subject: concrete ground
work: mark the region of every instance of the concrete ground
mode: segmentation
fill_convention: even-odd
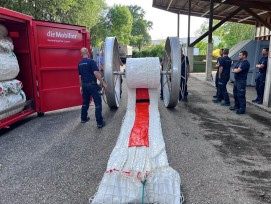
[[[260,108],[248,104],[246,115],[237,115],[226,108],[211,102],[215,91],[214,87],[192,76],[189,80],[189,102],[180,102],[175,109],[166,109],[161,100],[159,105],[164,136],[170,165],[179,172],[182,180],[182,190],[187,204],[256,204],[271,203],[271,114]],[[94,195],[105,170],[109,156],[116,142],[126,107],[127,93],[125,87],[121,107],[117,110],[111,110],[104,105],[103,114],[108,126],[98,130],[95,125],[93,108],[89,113],[92,120],[85,124],[80,124],[80,106],[64,110],[47,113],[45,117],[39,118],[34,115],[14,125],[9,130],[0,130],[0,204],[34,204],[38,203],[59,204],[85,204],[92,195]]]
[[[247,86],[246,91],[246,98],[247,102],[255,106],[265,110],[271,113],[271,107],[267,107],[261,104],[261,105],[254,103],[252,103],[252,100],[256,99],[256,91],[255,87],[249,86]],[[192,73],[191,75],[196,78],[209,84],[213,86],[215,86],[215,81],[205,81],[206,75],[205,73]],[[230,94],[233,94],[233,84],[235,83],[231,83],[229,82],[227,86],[227,89]],[[215,79],[216,71],[212,71],[213,79]]]

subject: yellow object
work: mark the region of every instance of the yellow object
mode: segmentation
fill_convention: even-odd
[[[214,50],[212,54],[213,56],[218,58],[219,56],[220,58],[220,49],[215,49],[217,50]]]

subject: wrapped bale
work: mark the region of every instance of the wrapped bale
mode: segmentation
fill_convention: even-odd
[[[25,93],[21,90],[18,94],[11,94],[7,93],[1,96],[0,97],[0,111],[2,111],[7,110],[7,109],[25,102],[26,101],[26,97]],[[6,118],[16,114],[20,112],[25,108],[23,107],[21,107],[0,115],[0,120],[2,120]],[[0,86],[1,88],[1,84]],[[1,95],[1,91],[0,93]]]
[[[14,49],[14,47],[12,39],[10,37],[6,37],[1,39],[0,37],[0,53],[12,53]]]
[[[19,65],[16,57],[14,53],[13,52],[14,47],[11,39],[9,38],[3,38],[5,39],[0,39],[0,81],[8,80],[16,78],[19,72]]]
[[[13,80],[0,82],[0,87],[2,87],[9,93],[17,94],[21,92],[19,91],[21,91],[23,86],[21,81],[20,81],[16,79]]]
[[[14,47],[12,39],[9,37],[8,36],[8,32],[7,28],[3,25],[0,24],[0,81],[8,80],[16,78],[19,72],[19,65],[16,57],[13,51],[14,49]]]
[[[3,85],[5,84],[0,82],[0,100],[1,98],[1,97],[6,96],[8,92],[8,90],[7,86]]]
[[[6,27],[4,25],[0,24],[0,39],[8,36],[8,31]]]

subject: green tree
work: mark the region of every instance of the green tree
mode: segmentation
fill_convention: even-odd
[[[93,27],[97,22],[99,18],[99,13],[103,11],[106,7],[105,0],[8,0],[4,1],[0,1],[0,6],[26,14],[32,16],[36,19],[70,24],[81,25],[85,26],[89,28]]]
[[[132,16],[127,6],[115,5],[114,6],[110,8],[106,16],[105,21],[103,25],[105,26],[108,31],[108,33],[104,33],[108,36],[116,36],[120,44],[127,45],[130,43],[130,39],[131,35],[133,20]]]
[[[133,56],[134,58],[147,57],[160,57],[158,58],[162,59],[164,52],[164,44],[166,43],[162,42],[160,44],[156,45],[150,45],[146,47],[145,47],[140,51],[135,51],[133,52]]]
[[[106,18],[105,17],[101,17],[97,23],[97,24],[93,26],[90,30],[91,36],[91,43],[92,47],[100,47],[100,44],[106,40],[104,39],[108,36],[109,30],[105,23],[106,22]]]
[[[145,12],[140,6],[134,5],[132,5],[128,6],[133,18],[133,26],[130,41],[131,39],[131,45],[137,47],[139,50],[140,51],[143,45],[149,45],[151,41],[151,37],[148,32],[152,27],[153,23],[144,19],[145,17]]]
[[[214,30],[213,35],[218,36],[218,37],[220,41],[219,45],[214,48],[220,48],[222,47],[227,48],[225,47],[230,48],[232,47],[239,42],[245,40],[250,40],[254,38],[255,30],[255,26],[253,25],[244,24],[231,22],[226,22],[215,31]],[[197,35],[201,35],[207,31],[208,29],[208,21],[205,21],[201,26],[199,30],[196,33]],[[214,25],[215,25],[219,22],[218,20],[214,20]]]

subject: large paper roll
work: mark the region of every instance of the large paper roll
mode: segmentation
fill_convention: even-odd
[[[128,58],[126,64],[126,68],[127,86],[130,88],[158,88],[160,85],[160,67],[159,58],[155,57],[157,58]]]

